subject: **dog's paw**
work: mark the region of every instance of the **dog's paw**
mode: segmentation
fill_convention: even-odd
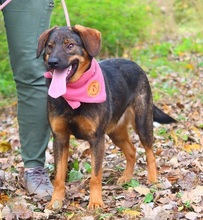
[[[63,204],[62,200],[58,199],[51,201],[46,207],[46,209],[48,209],[56,211],[60,210],[62,208]]]
[[[123,176],[119,178],[117,182],[118,185],[123,185],[125,183],[130,181],[132,177],[133,176]]]
[[[151,178],[147,180],[147,184],[154,184],[158,183],[158,182],[157,178]]]
[[[102,200],[100,201],[96,201],[92,202],[90,201],[87,208],[89,210],[93,210],[101,208],[105,208],[103,207],[105,206],[103,201]]]

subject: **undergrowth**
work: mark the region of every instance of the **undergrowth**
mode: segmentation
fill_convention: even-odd
[[[72,0],[67,2],[67,6],[71,22],[71,25],[78,24],[98,29],[102,32],[103,42],[103,48],[98,59],[113,57],[122,57],[131,59],[138,63],[146,72],[152,84],[154,97],[155,100],[159,100],[163,93],[171,97],[178,94],[178,89],[175,85],[167,84],[167,82],[159,83],[154,82],[159,77],[173,74],[178,72],[178,77],[183,77],[183,79],[191,74],[196,72],[196,67],[203,67],[203,62],[200,58],[203,53],[203,43],[202,39],[203,35],[202,28],[203,17],[200,9],[203,8],[203,3],[199,0],[186,0],[182,1],[178,0],[174,0],[174,12],[173,16],[178,27],[177,32],[171,36],[167,28],[167,13],[163,12],[161,6],[155,1],[136,1],[136,3],[132,0],[129,1],[125,0],[120,1],[114,0],[111,1],[107,0],[97,0],[93,3],[89,0],[82,3],[78,0]],[[7,45],[5,31],[2,14],[0,14],[0,61],[0,106],[5,104],[16,97],[15,85],[9,62]],[[64,14],[60,0],[55,0],[55,7],[52,15],[51,26],[57,25],[62,26],[66,25]]]

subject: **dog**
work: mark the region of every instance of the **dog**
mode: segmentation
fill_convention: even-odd
[[[70,135],[74,135],[77,139],[82,139],[89,142],[90,146],[92,171],[91,172],[89,209],[96,209],[105,206],[102,197],[102,165],[105,149],[105,133],[109,136],[113,143],[123,151],[127,162],[126,167],[122,175],[118,180],[118,184],[122,184],[129,181],[133,175],[133,171],[136,160],[136,150],[134,146],[131,142],[128,133],[128,125],[132,126],[138,135],[146,153],[147,168],[148,174],[148,182],[157,182],[157,170],[155,158],[153,151],[153,121],[161,123],[172,123],[177,121],[166,114],[153,104],[151,89],[145,72],[135,62],[124,59],[109,59],[98,62],[93,58],[98,55],[101,49],[101,34],[98,30],[78,25],[71,27],[54,27],[42,33],[39,38],[37,52],[37,58],[43,53],[44,62],[47,69],[46,76],[49,88],[48,93],[48,117],[54,139],[53,146],[54,150],[55,172],[54,192],[51,201],[47,207],[50,209],[61,209],[65,194],[65,179],[66,177]]]

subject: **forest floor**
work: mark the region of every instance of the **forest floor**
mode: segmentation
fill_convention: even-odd
[[[106,139],[106,151],[103,166],[103,200],[105,204],[105,208],[100,210],[90,211],[86,209],[89,199],[90,159],[87,143],[80,140],[75,140],[73,136],[71,143],[72,147],[69,162],[69,167],[70,173],[67,177],[66,188],[66,196],[63,207],[58,213],[52,212],[45,209],[47,202],[38,199],[33,195],[29,195],[24,188],[23,171],[23,164],[20,153],[20,146],[16,113],[17,106],[15,101],[7,106],[1,107],[0,112],[0,215],[0,219],[4,216],[6,220],[19,219],[73,219],[90,220],[115,219],[170,220],[187,219],[192,220],[203,219],[203,68],[199,63],[200,56],[196,55],[192,55],[182,54],[179,60],[184,59],[188,64],[189,71],[184,74],[175,71],[167,74],[149,78],[153,93],[156,93],[157,83],[160,89],[162,86],[175,87],[178,92],[170,96],[161,92],[161,98],[154,103],[173,117],[178,120],[178,124],[164,125],[154,124],[154,150],[156,157],[159,175],[159,182],[156,184],[147,184],[147,178],[145,153],[140,144],[138,136],[130,128],[129,130],[133,143],[137,150],[137,163],[134,169],[134,175],[132,180],[128,183],[122,186],[116,184],[118,178],[121,174],[125,166],[125,160],[121,151],[111,143],[108,137]],[[51,180],[54,181],[54,166],[52,144],[51,139],[46,154],[46,167],[50,175]]]

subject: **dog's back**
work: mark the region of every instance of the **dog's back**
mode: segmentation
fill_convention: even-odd
[[[145,108],[150,107],[151,99],[151,92],[149,84],[146,75],[142,69],[134,62],[129,60],[121,59],[110,59],[99,62],[101,68],[104,76],[106,86],[107,98],[106,105],[111,107],[111,118],[110,120],[115,122],[119,120],[122,114],[126,111],[127,107],[133,106],[134,111],[142,106],[135,106],[138,99],[143,103],[145,102],[140,100],[148,98],[149,102],[146,104]]]

